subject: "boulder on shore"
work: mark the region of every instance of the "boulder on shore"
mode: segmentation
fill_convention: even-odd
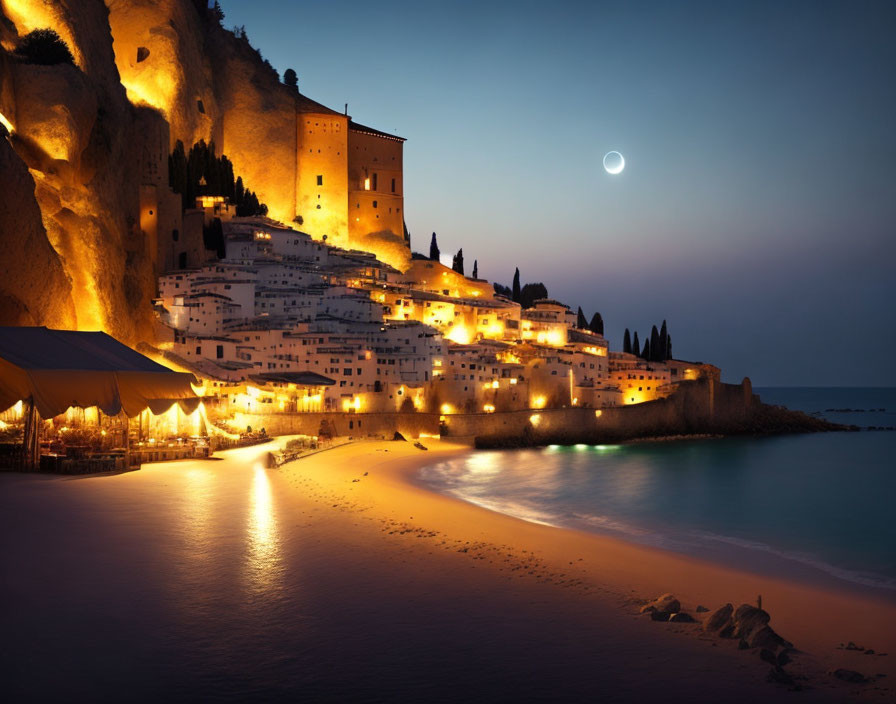
[[[651,613],[653,620],[669,620],[669,616],[679,612],[681,607],[679,600],[674,597],[671,593],[667,593],[660,596],[640,609],[640,613]]]
[[[731,624],[733,611],[733,605],[729,603],[709,613],[703,622],[703,630],[708,633],[718,634],[727,628]]]

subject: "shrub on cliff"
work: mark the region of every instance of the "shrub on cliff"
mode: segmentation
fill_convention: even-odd
[[[75,65],[74,58],[66,43],[62,39],[54,30],[47,28],[34,30],[23,37],[16,49],[16,55],[27,63],[43,65],[49,65],[64,64]]]

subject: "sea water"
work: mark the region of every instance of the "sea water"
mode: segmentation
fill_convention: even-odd
[[[526,520],[611,535],[631,541],[709,559],[745,569],[818,583],[872,590],[896,599],[896,524],[893,498],[896,493],[896,431],[864,430],[858,431],[759,437],[739,437],[610,445],[551,446],[537,449],[480,452],[425,468],[420,479],[434,488],[476,504]],[[896,427],[896,389],[814,388],[756,388],[763,400],[863,428]]]

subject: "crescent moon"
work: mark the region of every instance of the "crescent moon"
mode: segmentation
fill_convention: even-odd
[[[603,163],[605,170],[612,175],[616,175],[622,172],[625,166],[625,161],[623,156],[618,151],[610,151],[604,156]],[[607,162],[614,157],[618,157],[619,163],[615,166],[610,166]]]

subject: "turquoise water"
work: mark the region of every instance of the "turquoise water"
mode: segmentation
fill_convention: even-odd
[[[481,452],[424,469],[421,480],[437,489],[485,507],[531,521],[587,530],[719,561],[747,569],[819,583],[874,590],[896,600],[896,527],[892,502],[896,491],[896,431],[864,431],[601,446],[550,447],[528,450]],[[896,389],[756,389],[764,400],[863,427],[896,426]]]

